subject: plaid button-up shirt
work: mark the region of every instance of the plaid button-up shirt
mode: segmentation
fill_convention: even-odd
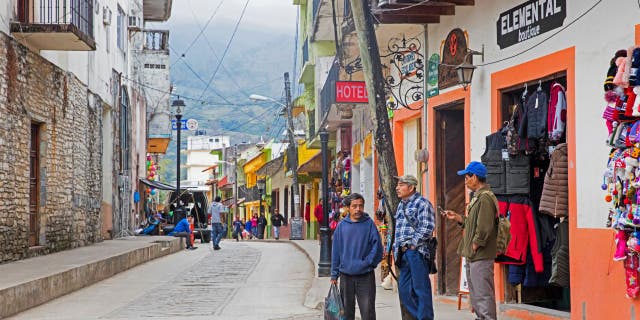
[[[432,204],[426,199],[416,192],[407,200],[402,200],[398,206],[395,217],[396,221],[394,252],[396,258],[398,249],[406,245],[408,246],[412,245],[416,246],[417,250],[425,257],[430,257],[430,253],[426,245],[426,241],[431,238],[435,225],[435,216]]]

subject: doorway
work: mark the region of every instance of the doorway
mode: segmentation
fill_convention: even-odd
[[[465,139],[464,116],[464,101],[458,101],[451,104],[435,110],[435,133],[436,153],[435,157],[436,199],[436,205],[445,209],[463,213],[465,208],[465,193],[464,178],[457,175],[457,171],[462,170],[465,165]],[[460,258],[456,253],[458,245],[462,237],[461,231],[456,222],[445,219],[436,213],[436,227],[439,243],[440,243],[436,259],[438,263],[438,294],[454,295],[458,293],[460,277]]]
[[[39,178],[40,156],[39,152],[40,142],[40,125],[35,123],[31,123],[30,160],[29,189],[29,224],[28,241],[30,247],[37,246],[39,245],[39,220],[40,222],[39,213],[39,189],[40,183]]]

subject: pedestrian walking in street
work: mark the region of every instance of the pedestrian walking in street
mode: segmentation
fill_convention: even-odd
[[[254,212],[251,221],[251,228],[252,236],[259,239],[258,224],[258,217],[257,213]]]
[[[277,240],[279,240],[280,232],[279,233],[281,225],[282,227],[282,222],[284,221],[284,217],[279,213],[279,209],[275,208],[273,213],[271,217],[271,221],[273,229],[274,237]]]
[[[259,239],[264,239],[265,230],[268,222],[264,214],[265,213],[261,213],[257,220],[258,224],[258,229]]]
[[[398,290],[401,301],[409,313],[419,320],[434,319],[433,304],[431,289],[429,259],[435,258],[435,252],[430,252],[427,245],[432,235],[435,225],[435,216],[432,204],[417,191],[418,179],[411,175],[396,177],[398,181],[396,191],[398,196],[401,200],[395,215],[396,222],[394,252],[396,264],[400,270],[398,282]]]
[[[376,291],[374,270],[381,261],[383,249],[379,234],[374,222],[364,211],[364,197],[356,192],[349,196],[348,205],[349,213],[337,227],[333,236],[331,271],[331,284],[337,284],[339,278],[339,285],[345,312],[345,319],[355,319],[355,305],[357,300],[362,320],[371,320],[376,319],[375,305]]]
[[[246,232],[246,236],[247,240],[251,239],[253,238],[252,229],[252,222],[251,220],[247,220],[245,223],[245,228],[244,232]]]
[[[225,230],[223,224],[225,223],[223,214],[224,206],[220,203],[221,199],[218,195],[214,200],[210,207],[209,212],[211,217],[212,233],[213,250],[219,250],[221,249],[219,245]]]
[[[463,229],[463,236],[458,248],[458,254],[466,258],[466,273],[470,294],[470,301],[477,318],[483,320],[497,320],[494,281],[494,260],[496,256],[496,249],[498,229],[496,222],[499,207],[497,199],[486,182],[486,168],[481,162],[473,161],[468,164],[465,170],[458,171],[458,175],[464,175],[465,184],[468,189],[472,191],[472,196],[467,208],[467,217],[450,210],[445,210],[444,213],[448,219],[455,220]]]
[[[194,247],[191,241],[191,236],[192,230],[191,232],[190,226],[193,222],[193,216],[189,215],[188,217],[184,217],[178,222],[173,230],[167,235],[171,236],[185,238],[186,246],[186,250],[194,250],[198,247]]]
[[[238,242],[240,238],[243,238],[242,231],[243,226],[243,222],[240,220],[240,216],[238,215],[236,215],[235,219],[233,222],[233,226],[232,237]]]

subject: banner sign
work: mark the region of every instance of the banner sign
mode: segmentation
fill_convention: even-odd
[[[368,103],[368,96],[365,81],[336,81],[336,92],[335,103]]]
[[[532,38],[562,26],[567,14],[566,9],[566,0],[531,0],[519,5],[500,14],[496,23],[497,29],[497,43],[501,49],[505,48]]]

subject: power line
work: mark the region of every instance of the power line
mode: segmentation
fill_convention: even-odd
[[[200,37],[208,26],[214,17],[217,13],[219,9],[224,2],[224,0],[221,0],[217,7],[214,10],[214,11],[205,24],[200,30],[198,34],[188,46],[184,53],[183,52],[182,56],[183,58],[186,54]],[[189,5],[191,8],[191,1],[189,1]]]
[[[233,32],[230,39],[229,40],[221,58],[218,63],[218,64],[205,88],[201,94],[200,97],[201,98],[209,87],[211,83],[215,77],[231,45],[234,39],[237,32],[239,26],[246,11],[246,9],[250,0],[247,0],[244,6],[240,16],[236,24]]]
[[[243,88],[239,85],[235,79],[224,65],[225,64],[221,64],[221,67],[223,71],[227,74],[227,76],[240,92],[244,94],[246,96],[250,95],[249,94],[243,90]],[[207,36],[205,35],[204,37],[205,41],[214,57],[219,61],[220,61],[220,59],[217,54]],[[191,6],[191,4],[189,1],[190,10],[195,23],[199,28],[199,22],[196,15]],[[184,59],[184,54],[183,57]]]

